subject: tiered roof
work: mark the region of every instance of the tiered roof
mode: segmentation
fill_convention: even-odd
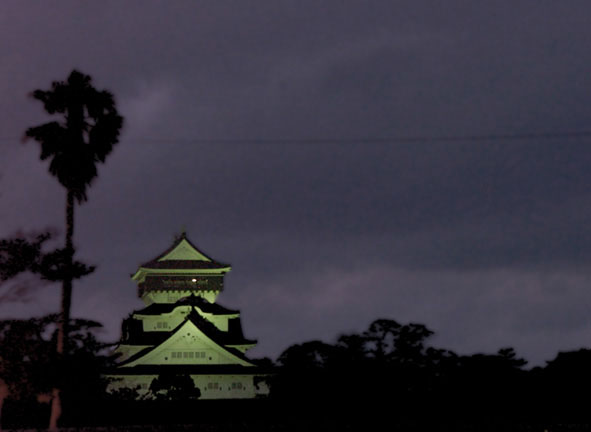
[[[239,312],[211,302],[200,296],[192,294],[173,303],[153,303],[142,309],[134,311],[124,322],[124,327],[122,345],[133,346],[140,350],[118,364],[114,373],[125,375],[160,373],[166,370],[199,374],[208,373],[260,373],[259,367],[244,355],[243,350],[256,344],[255,340],[246,339],[243,334],[240,321]],[[132,278],[139,283],[140,288],[152,280],[181,279],[190,279],[193,274],[197,280],[213,278],[218,279],[232,269],[230,265],[215,261],[197,248],[184,233],[175,240],[172,246],[153,259],[141,265]],[[162,364],[161,355],[190,334],[205,346],[215,349],[224,361],[219,364]],[[162,330],[144,331],[144,319],[169,314],[178,308],[188,306],[189,311],[181,323],[171,330]],[[220,330],[209,318],[213,319],[210,315],[221,317],[222,322],[227,321],[227,331]]]
[[[141,282],[147,274],[174,273],[223,274],[231,270],[231,266],[214,260],[198,249],[187,237],[183,232],[175,241],[172,246],[153,259],[141,265],[131,279]]]
[[[172,338],[186,326],[189,321],[192,324],[206,337],[240,361],[245,363],[250,364],[250,360],[245,357],[243,353],[230,346],[245,345],[255,345],[256,341],[246,339],[243,335],[240,325],[232,331],[225,332],[220,330],[214,325],[202,317],[193,307],[191,311],[183,321],[176,328],[169,332],[138,332],[134,335],[130,334],[130,340],[123,342],[127,345],[154,345],[140,351],[119,364],[118,367],[123,367],[133,362],[157,349],[168,340]]]
[[[243,334],[239,319],[230,319],[228,331],[222,331],[209,321],[201,316],[192,305],[192,309],[185,319],[181,324],[171,331],[144,331],[140,320],[129,318],[126,321],[128,326],[129,336],[123,343],[127,345],[158,345],[162,343],[177,331],[178,327],[183,325],[185,321],[189,320],[194,324],[207,336],[214,341],[222,345],[252,345],[256,344],[256,340],[246,339]],[[153,304],[142,310],[143,311],[151,308],[170,307],[173,309],[184,304],[181,300],[177,303],[168,305],[162,304]],[[221,306],[213,304],[208,305],[215,306],[225,309]],[[140,314],[141,311],[134,314]],[[133,325],[135,321],[136,325]]]

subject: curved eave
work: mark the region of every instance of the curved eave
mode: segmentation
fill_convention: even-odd
[[[248,350],[253,348],[257,345],[257,341],[253,341],[249,340],[248,343],[240,344],[229,344],[225,346],[227,347],[237,349],[244,349]]]
[[[139,282],[143,282],[146,276],[154,274],[166,276],[167,275],[223,275],[231,270],[230,266],[218,268],[210,269],[153,269],[149,268],[141,267],[131,276],[132,280]]]
[[[166,317],[164,316],[169,317],[173,315],[174,314],[174,310],[170,312],[166,312],[158,314],[151,314],[133,313],[133,317],[136,318],[153,318],[157,316]],[[235,318],[240,318],[240,314],[220,314],[206,313],[200,310],[199,308],[199,312],[203,315],[211,315],[216,317]],[[183,306],[179,306],[177,307],[181,307]]]
[[[131,313],[135,316],[153,316],[173,313],[178,307],[196,307],[202,315],[221,316],[229,318],[240,318],[240,311],[229,309],[217,303],[210,303],[192,293],[191,295],[181,298],[177,302],[172,304],[154,303],[141,309],[135,310]]]
[[[164,372],[185,373],[192,375],[236,375],[259,376],[271,376],[275,374],[274,370],[267,367],[257,365],[253,366],[229,365],[209,365],[172,364],[168,365],[140,365],[124,368],[114,367],[105,371],[105,376],[114,376],[147,375],[158,375]]]

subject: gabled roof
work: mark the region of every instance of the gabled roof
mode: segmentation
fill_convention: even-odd
[[[160,266],[165,265],[169,262],[180,262],[191,263],[194,265],[204,265],[206,264],[220,268],[223,267],[229,267],[229,265],[217,262],[198,249],[187,237],[184,232],[176,238],[172,246],[155,258],[141,265],[141,267],[148,268],[154,268],[151,266]]]
[[[222,346],[254,345],[258,341],[245,338],[238,318],[231,319],[229,323],[230,324],[227,332],[221,331],[213,324],[199,315],[199,313],[193,310],[180,325],[181,325],[188,319],[192,321],[204,334],[218,344]],[[130,323],[137,323],[137,325],[133,324],[129,326],[129,339],[120,342],[125,345],[155,346],[161,344],[177,331],[178,327],[170,331],[143,331],[141,321],[133,318],[128,318]]]
[[[186,270],[182,273],[190,274],[192,270],[201,273],[224,273],[231,270],[231,266],[214,260],[201,251],[189,240],[184,232],[180,236],[176,238],[172,246],[153,259],[140,265],[139,269],[131,278],[135,280],[142,280],[149,273],[157,273],[168,270]]]
[[[242,341],[236,341],[222,340],[228,337],[228,333],[221,331],[208,321],[201,317],[197,311],[193,308],[182,323],[170,332],[165,333],[166,337],[161,339],[158,344],[140,351],[127,359],[117,366],[122,367],[135,362],[165,344],[190,323],[193,325],[195,330],[204,336],[220,349],[226,352],[228,356],[237,360],[237,363],[247,366],[252,366],[251,361],[245,357],[243,353],[238,350],[224,345],[235,345],[254,344],[256,341],[247,340],[242,337]],[[152,333],[161,333],[159,332],[149,332]]]

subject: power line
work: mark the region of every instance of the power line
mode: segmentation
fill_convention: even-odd
[[[378,137],[346,138],[183,138],[161,137],[146,137],[129,139],[132,141],[141,142],[191,144],[242,144],[246,145],[267,144],[314,144],[318,145],[329,144],[385,144],[408,143],[469,142],[498,141],[514,141],[585,138],[591,137],[591,131],[568,131],[564,132],[541,132],[510,134],[462,135],[436,136]],[[20,142],[21,138],[13,137],[0,137],[0,142]]]
[[[517,134],[460,135],[442,136],[375,137],[353,138],[278,138],[274,139],[264,138],[249,139],[241,138],[142,138],[137,140],[148,142],[158,142],[208,144],[325,144],[372,144],[417,143],[452,142],[497,141],[501,141],[547,139],[558,139],[563,138],[567,139],[591,137],[591,131],[573,131],[568,132],[529,133]]]

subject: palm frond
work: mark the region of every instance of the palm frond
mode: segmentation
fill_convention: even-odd
[[[80,203],[87,200],[86,190],[97,175],[96,162],[104,163],[107,156],[118,142],[119,133],[124,120],[117,112],[112,94],[107,91],[97,91],[91,84],[91,77],[74,69],[65,82],[53,81],[51,91],[37,90],[33,92],[33,97],[42,102],[47,112],[51,114],[64,114],[64,123],[53,122],[30,128],[26,132],[26,136],[33,138],[41,144],[41,160],[50,159],[49,170],[67,190],[72,192],[76,200]]]

